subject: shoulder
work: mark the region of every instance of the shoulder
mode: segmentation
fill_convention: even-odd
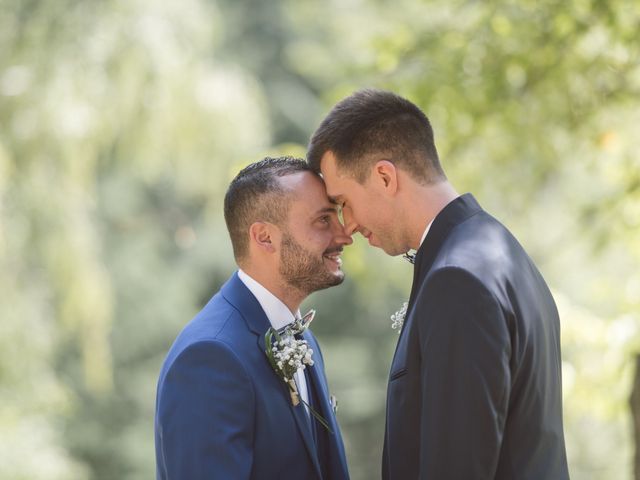
[[[517,240],[506,227],[486,212],[482,211],[454,228],[443,244],[441,251],[438,256],[440,261],[454,265],[470,266],[479,261],[496,261],[512,250],[514,245],[518,245]]]
[[[171,371],[188,370],[195,373],[200,371],[206,376],[216,371],[229,372],[233,371],[245,377],[249,377],[248,369],[245,365],[241,354],[236,347],[221,339],[212,337],[213,338],[202,338],[191,341],[171,350],[165,362],[161,376],[161,380]]]
[[[183,404],[193,404],[209,399],[219,401],[222,395],[229,398],[246,398],[252,401],[255,397],[251,372],[251,366],[243,359],[242,354],[230,345],[220,339],[203,339],[191,343],[167,358],[164,365],[159,378],[157,395],[159,405],[166,407],[176,402]]]
[[[201,358],[202,360],[209,359],[219,356],[239,359],[235,352],[241,351],[255,338],[248,330],[241,314],[221,297],[217,296],[183,328],[173,343],[166,357],[163,370],[169,369],[177,362],[183,362],[188,359]]]
[[[496,293],[502,290],[506,282],[522,270],[528,270],[531,262],[528,256],[517,240],[505,226],[485,212],[481,212],[455,227],[449,235],[438,252],[429,271],[429,276],[459,278],[466,277],[470,283],[473,277],[480,284]]]

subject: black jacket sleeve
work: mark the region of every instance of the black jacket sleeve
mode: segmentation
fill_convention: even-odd
[[[414,317],[418,324],[421,361],[421,382],[422,402],[420,416],[421,451],[420,456],[420,479],[493,479],[496,471],[505,425],[511,383],[509,363],[511,354],[510,336],[505,315],[495,297],[486,286],[470,273],[460,268],[447,267],[430,273],[416,302]]]

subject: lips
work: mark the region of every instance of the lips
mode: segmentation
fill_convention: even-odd
[[[341,257],[342,251],[341,249],[337,250],[334,250],[330,252],[324,253],[323,257],[335,263],[338,267],[342,265],[342,261]]]

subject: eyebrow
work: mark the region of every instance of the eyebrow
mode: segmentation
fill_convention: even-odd
[[[332,206],[333,207],[324,207],[317,211],[316,211],[315,215],[318,215],[326,213],[335,213],[337,212],[337,208]]]

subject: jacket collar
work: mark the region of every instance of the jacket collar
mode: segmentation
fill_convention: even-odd
[[[257,300],[269,320],[270,324],[275,330],[279,330],[294,322],[296,317],[283,302],[264,286],[240,268],[237,273],[238,277],[250,291]],[[295,315],[300,316],[299,309]]]
[[[445,206],[438,214],[433,221],[425,239],[416,254],[414,268],[414,273],[411,293],[408,307],[408,311],[411,308],[420,287],[419,280],[428,272],[440,249],[453,229],[460,224],[472,216],[482,211],[482,209],[472,194],[468,193],[458,197]]]
[[[231,304],[240,312],[246,323],[248,328],[255,334],[261,337],[267,332],[271,325],[264,311],[254,295],[250,291],[240,279],[236,271],[229,280],[225,283],[221,289],[221,293],[226,300]]]

